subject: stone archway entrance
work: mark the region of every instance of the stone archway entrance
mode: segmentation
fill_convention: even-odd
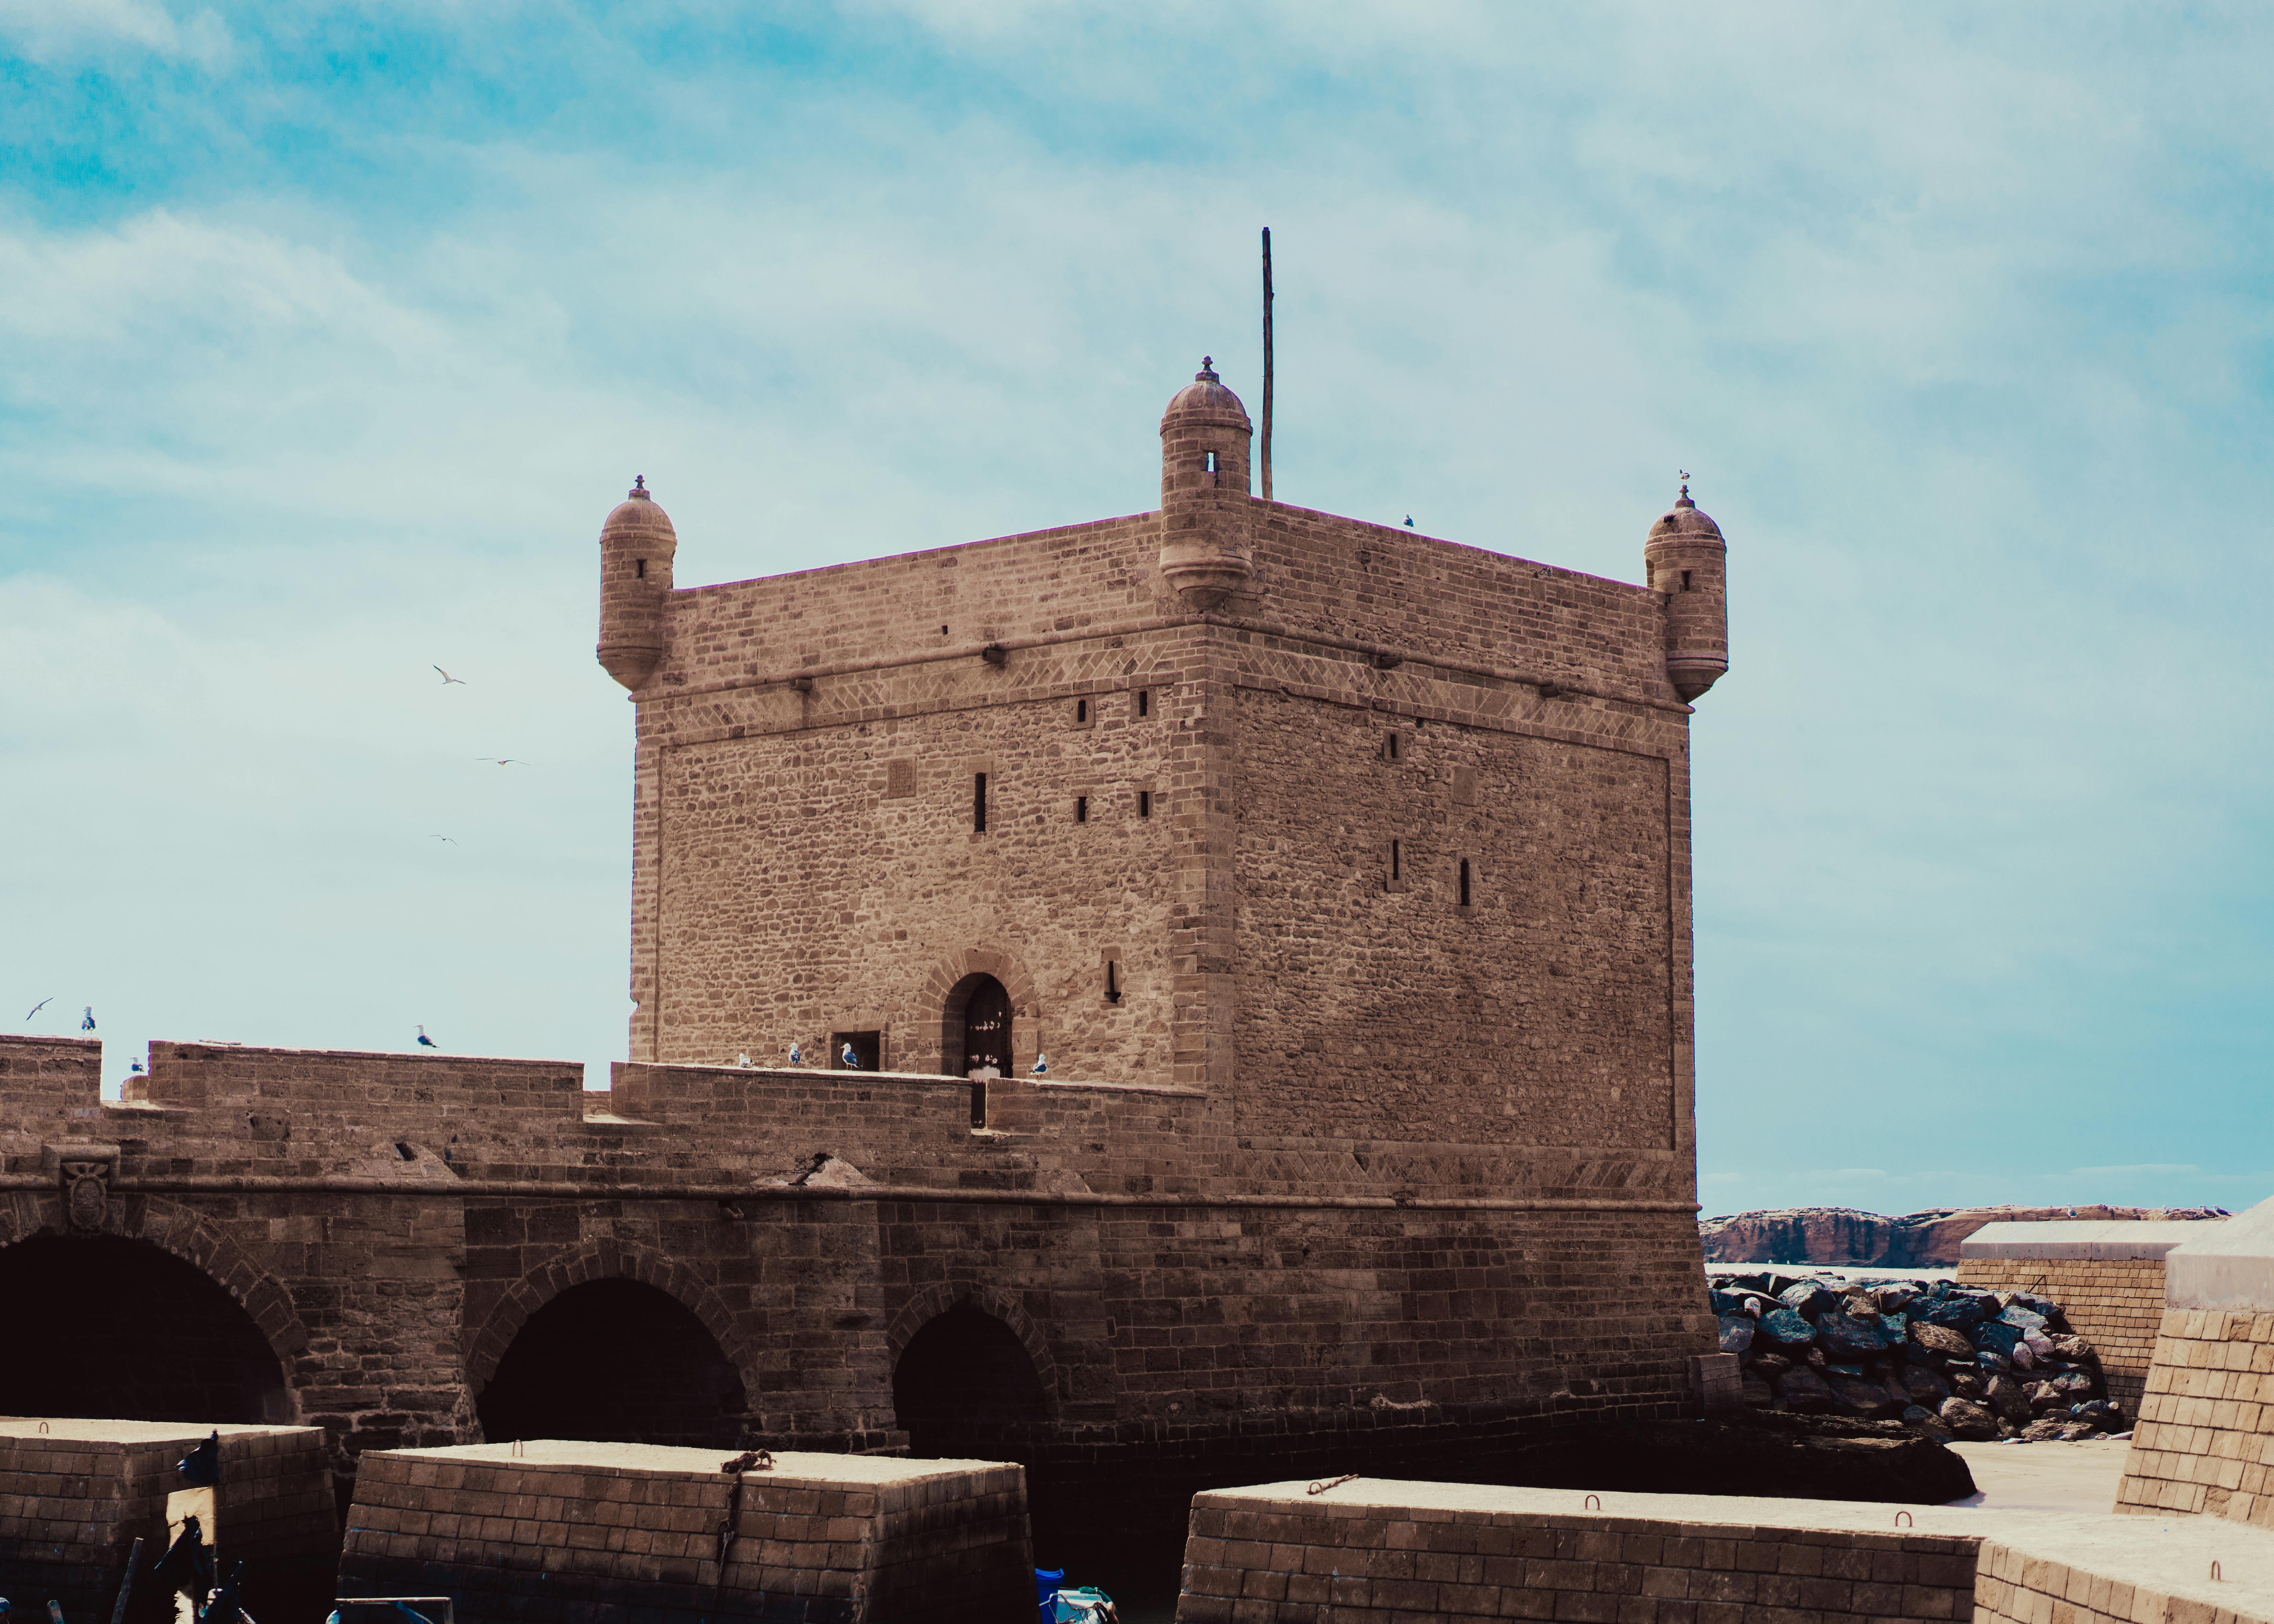
[[[948,1075],[963,1076],[982,1067],[992,1066],[1004,1077],[1013,1076],[1013,1004],[1006,988],[991,974],[975,974],[963,977],[951,989],[945,1015],[943,1052]]]
[[[570,1286],[531,1315],[508,1345],[475,1402],[484,1436],[489,1442],[550,1438],[733,1447],[741,1441],[747,1397],[743,1383],[711,1332],[697,1315],[668,1293],[641,1281],[614,1276]]]
[[[251,1315],[228,1291],[198,1267],[151,1243],[113,1236],[37,1234],[0,1250],[0,1296],[11,1329],[0,1338],[0,1404],[20,1415],[211,1423],[282,1424],[294,1419],[282,1362]]]
[[[911,1454],[922,1457],[1006,1459],[1032,1462],[1049,1426],[1048,1403],[1033,1360],[1018,1335],[1004,1321],[967,1300],[946,1310],[923,1325],[908,1341],[893,1370],[893,1394],[898,1425],[909,1433]]]

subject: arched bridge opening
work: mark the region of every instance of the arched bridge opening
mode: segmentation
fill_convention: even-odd
[[[910,1451],[915,1456],[1014,1460],[1031,1464],[1049,1430],[1049,1406],[1033,1360],[1018,1335],[1002,1320],[968,1301],[949,1308],[923,1325],[909,1340],[893,1371],[893,1395],[898,1423],[910,1435]]]
[[[293,1413],[282,1365],[252,1317],[225,1289],[194,1266],[146,1241],[115,1237],[40,1234],[0,1250],[0,1297],[11,1329],[0,1341],[0,1402],[15,1414],[199,1423],[275,1424],[290,1422]]]
[[[694,1312],[658,1287],[636,1280],[609,1277],[568,1287],[528,1318],[475,1402],[484,1436],[491,1442],[552,1438],[710,1447],[739,1445],[748,1403],[744,1383],[714,1336]]]

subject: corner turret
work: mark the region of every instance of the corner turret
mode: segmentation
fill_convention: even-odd
[[[1192,609],[1213,608],[1244,586],[1253,570],[1248,555],[1250,420],[1238,395],[1224,386],[1206,357],[1200,372],[1171,401],[1161,423],[1163,537],[1158,566],[1171,587]]]
[[[604,523],[600,537],[602,554],[599,638],[596,652],[599,663],[626,688],[636,690],[652,673],[661,657],[664,644],[663,605],[671,587],[676,534],[667,515],[645,487],[643,475]]]
[[[1647,584],[1667,597],[1664,656],[1668,683],[1683,701],[1695,701],[1728,669],[1725,579],[1726,545],[1715,522],[1697,508],[1690,495],[1685,471],[1677,502],[1651,529],[1645,547]]]

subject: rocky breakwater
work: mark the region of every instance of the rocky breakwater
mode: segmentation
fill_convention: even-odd
[[[2090,1206],[2084,1207],[2000,1207],[1931,1209],[1894,1217],[1852,1209],[1819,1207],[1758,1211],[1700,1219],[1701,1244],[1706,1261],[1876,1266],[1905,1269],[1956,1265],[1963,1240],[1991,1222],[2017,1221],[2195,1220],[2225,1216],[2224,1208],[2164,1208]]]
[[[2070,1332],[2057,1302],[2025,1292],[1990,1292],[1943,1282],[1881,1282],[1836,1287],[1814,1279],[1761,1274],[1728,1277],[1709,1295],[1720,1324],[1721,1347],[1743,1360],[1746,1402],[1759,1409],[1902,1421],[1924,1437],[1972,1439],[2072,1440],[2127,1430],[2130,1422],[2109,1398],[2091,1344]]]

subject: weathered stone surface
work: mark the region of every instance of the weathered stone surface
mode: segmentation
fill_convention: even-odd
[[[1915,1315],[1910,1319],[1907,1330],[1909,1342],[1931,1354],[1946,1358],[1971,1358],[1975,1350],[1969,1339],[1961,1332],[1946,1326],[1923,1320]]]
[[[1913,1404],[1903,1410],[1901,1418],[1905,1425],[1924,1437],[1946,1441],[1955,1436],[1932,1407]]]
[[[1952,1391],[1949,1382],[1939,1373],[1926,1366],[1907,1362],[1900,1367],[1899,1379],[1913,1402],[1930,1410],[1937,1410]]]
[[[1759,1336],[1778,1349],[1788,1352],[1806,1348],[1811,1344],[1816,1335],[1815,1327],[1800,1314],[1788,1308],[1778,1308],[1763,1316],[1759,1323]]]
[[[1781,1294],[1781,1301],[1791,1311],[1811,1321],[1835,1308],[1840,1299],[1827,1288],[1816,1281],[1802,1281]]]
[[[1889,1393],[1884,1384],[1864,1377],[1838,1374],[1827,1378],[1827,1383],[1842,1411],[1871,1419],[1887,1418],[1899,1416],[1908,1401]]]
[[[1750,1408],[1766,1408],[1776,1402],[1776,1395],[1772,1386],[1758,1375],[1748,1372],[1741,1379],[1742,1402]]]
[[[1991,1377],[1985,1387],[1985,1398],[1990,1407],[2003,1418],[2018,1427],[2026,1425],[2031,1418],[2030,1407],[2022,1387],[2011,1377],[2000,1374]]]
[[[1887,1347],[1877,1326],[1842,1312],[1826,1312],[1816,1320],[1817,1338],[1831,1358],[1877,1357]]]
[[[1806,1365],[1796,1365],[1783,1375],[1775,1384],[1779,1398],[1786,1408],[1801,1414],[1826,1412],[1840,1407],[1840,1401],[1826,1379]]]
[[[1987,1408],[1963,1398],[1954,1396],[1942,1402],[1938,1413],[1941,1421],[1960,1439],[1978,1441],[1990,1440],[1998,1436],[1997,1417]]]
[[[2054,1219],[2179,1219],[2212,1216],[2218,1208],[2153,1209],[2096,1206],[2077,1208],[2023,1207],[1928,1210],[1894,1217],[1851,1209],[1818,1207],[1754,1212],[1702,1219],[1698,1227],[1708,1261],[1878,1265],[1890,1267],[1946,1267],[1958,1263],[1961,1242],[1990,1222]]]
[[[1981,1402],[1987,1397],[1987,1376],[1976,1368],[1954,1367],[1948,1369],[1947,1375],[1953,1393],[1969,1401]]]
[[[1719,1316],[1719,1346],[1722,1352],[1743,1355],[1751,1349],[1757,1333],[1755,1322],[1748,1316],[1739,1313]]]

